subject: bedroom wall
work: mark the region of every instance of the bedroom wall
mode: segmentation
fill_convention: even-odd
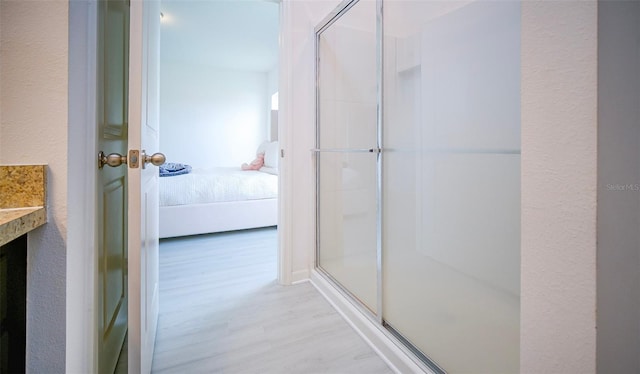
[[[279,91],[279,73],[278,66],[275,66],[272,70],[267,73],[267,92],[268,106],[266,116],[267,114],[267,129],[269,137],[269,140],[273,141],[278,139],[277,129],[278,121],[278,111],[272,112],[271,105],[272,95]]]
[[[267,73],[267,89],[269,97],[276,92],[278,92],[278,87],[279,73],[278,68],[277,66]]]
[[[160,124],[160,148],[170,162],[186,163],[196,167],[219,166],[238,167],[245,162],[251,162],[260,143],[268,138],[268,113],[270,102],[267,73],[216,69],[195,63],[161,61]]]

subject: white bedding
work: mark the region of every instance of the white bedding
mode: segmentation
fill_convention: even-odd
[[[213,168],[194,168],[190,174],[160,178],[160,206],[168,206],[251,200],[276,198],[278,189],[278,176],[258,171],[243,171],[238,168],[211,167]]]

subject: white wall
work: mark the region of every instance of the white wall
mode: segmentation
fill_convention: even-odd
[[[44,372],[61,373],[65,371],[65,303],[67,207],[67,146],[68,50],[68,1],[0,1],[0,112],[2,116],[0,124],[1,144],[0,162],[10,164],[48,163],[47,178],[48,223],[29,234],[27,259],[28,263],[27,296],[27,372],[36,373]]]
[[[251,162],[260,143],[268,139],[268,111],[270,106],[267,73],[214,69],[208,66],[169,61],[161,61],[160,104],[160,149],[166,155],[169,162],[179,162],[201,167],[214,166],[238,167],[245,162]]]
[[[636,373],[640,372],[640,282],[640,166],[640,2],[602,1],[598,6],[598,191],[598,235],[597,368],[599,373]]]
[[[596,305],[596,225],[597,139],[597,3],[593,1],[566,1],[534,2],[526,1],[522,3],[521,61],[522,171],[521,301],[521,373],[595,373]]]
[[[277,65],[276,67],[267,73],[267,93],[270,101],[271,95],[272,95],[278,91],[279,73]]]

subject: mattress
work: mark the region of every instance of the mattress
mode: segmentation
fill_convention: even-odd
[[[212,203],[277,198],[278,188],[278,176],[258,171],[242,171],[238,168],[211,167],[213,168],[194,168],[190,174],[168,177],[161,177],[159,185],[160,195],[160,206],[167,206]]]

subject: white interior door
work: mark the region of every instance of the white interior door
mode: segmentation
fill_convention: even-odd
[[[158,168],[150,164],[145,165],[141,151],[139,168],[132,167],[133,158],[129,155],[128,184],[128,279],[129,301],[128,307],[129,347],[128,367],[129,373],[149,373],[151,368],[158,316],[158,177]],[[129,83],[129,149],[151,152],[158,152],[159,66],[160,8],[159,1],[130,0],[130,50]]]

